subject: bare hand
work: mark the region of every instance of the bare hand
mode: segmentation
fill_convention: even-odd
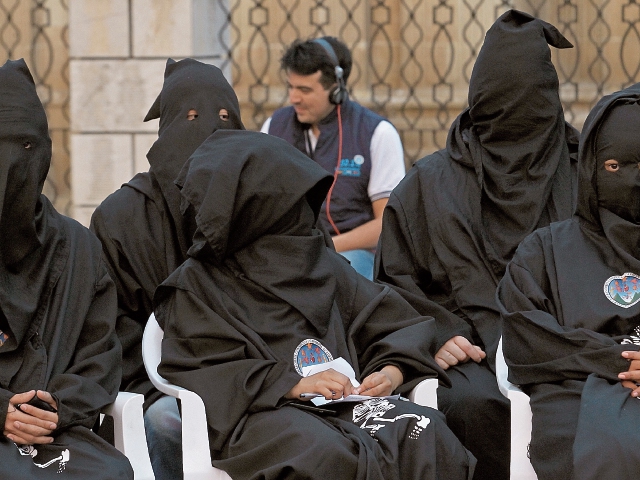
[[[353,387],[348,377],[332,369],[327,370],[302,378],[285,396],[285,398],[291,398],[301,399],[300,394],[305,393],[315,393],[323,395],[328,400],[335,400],[351,394]]]
[[[629,370],[618,375],[621,381],[621,385],[632,390],[631,396],[636,397],[640,397],[640,387],[635,383],[640,383],[640,352],[636,351],[624,351],[621,355],[629,361]]]
[[[403,376],[401,371],[396,366],[388,365],[381,369],[381,371],[372,373],[364,379],[360,386],[353,390],[353,394],[359,395],[378,396],[387,396],[392,394],[403,382]]]
[[[465,337],[459,336],[455,336],[446,342],[435,355],[435,360],[442,369],[447,370],[449,367],[472,360],[478,363],[486,357],[486,353],[478,346],[471,344]]]
[[[55,409],[57,408],[56,403],[48,391],[30,391],[14,395],[10,400],[3,434],[9,439],[17,444],[47,444],[53,441],[51,434],[57,427],[58,417],[57,413],[46,411],[27,404],[36,395]]]

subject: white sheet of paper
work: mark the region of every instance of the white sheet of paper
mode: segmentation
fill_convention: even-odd
[[[348,377],[354,387],[358,387],[360,384],[355,377],[355,372],[352,366],[342,357],[338,357],[332,361],[314,365],[302,367],[302,372],[304,377],[319,373],[328,369],[332,369]]]
[[[360,384],[355,377],[355,372],[350,364],[342,357],[339,357],[332,361],[310,366],[306,366],[301,369],[304,377],[319,373],[328,369],[332,369],[348,377],[354,387],[358,387]],[[311,401],[314,405],[319,406],[331,403],[354,402],[358,402],[374,398],[398,399],[401,395],[395,395],[383,397],[374,397],[363,395],[350,395],[334,400],[328,400],[322,397],[313,398]]]
[[[328,400],[323,397],[312,398],[311,402],[315,404],[313,405],[319,406],[327,404],[331,404],[347,402],[359,402],[370,399],[375,398],[380,399],[380,398],[396,400],[400,398],[399,394],[395,395],[380,397],[375,397],[363,395],[351,395],[334,400]]]

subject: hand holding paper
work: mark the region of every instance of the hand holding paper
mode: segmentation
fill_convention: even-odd
[[[332,361],[302,368],[303,376],[308,377],[331,369],[347,377],[354,388],[353,390],[345,388],[344,391],[346,395],[337,396],[335,399],[331,397],[318,397],[311,400],[317,407],[328,403],[351,402],[356,402],[368,399],[386,392],[392,392],[398,385],[392,386],[393,381],[394,372],[389,373],[384,369],[391,368],[395,369],[400,376],[400,381],[398,384],[402,382],[402,376],[399,370],[395,367],[384,367],[383,371],[372,374],[365,379],[366,385],[362,384],[363,389],[355,377],[355,372],[350,364],[344,358],[340,357]],[[352,394],[351,392],[364,392],[371,393],[371,395],[364,395]],[[399,398],[397,394],[396,396],[386,396],[386,398]],[[397,375],[394,379],[397,381]]]

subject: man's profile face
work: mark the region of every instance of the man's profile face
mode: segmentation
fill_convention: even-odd
[[[315,125],[324,118],[334,109],[335,105],[331,104],[329,100],[329,96],[330,90],[326,90],[320,82],[322,72],[318,71],[310,75],[300,75],[290,71],[286,72],[289,101],[295,110],[297,118],[300,122]]]

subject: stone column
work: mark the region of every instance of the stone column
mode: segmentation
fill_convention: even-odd
[[[143,123],[144,117],[161,89],[165,64],[168,57],[176,59],[193,57],[205,62],[216,64],[220,61],[221,43],[218,39],[220,29],[216,27],[224,18],[216,0],[69,0],[71,153],[72,215],[87,226],[93,210],[109,195],[130,179],[135,173],[148,170],[146,153],[157,137],[158,120]]]

